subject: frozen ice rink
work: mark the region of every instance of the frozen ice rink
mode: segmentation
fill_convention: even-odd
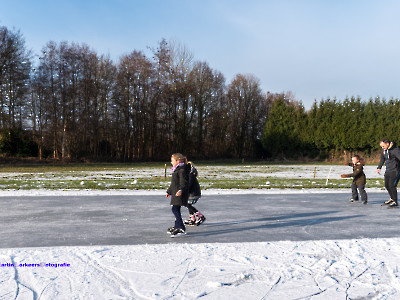
[[[400,210],[383,208],[380,204],[388,198],[384,191],[369,193],[369,203],[365,205],[359,203],[349,204],[349,193],[324,193],[256,194],[204,195],[195,206],[208,218],[203,225],[196,227],[187,227],[187,235],[173,240],[166,233],[166,229],[173,224],[174,218],[169,205],[169,200],[162,195],[108,195],[70,196],[0,196],[1,207],[0,211],[2,227],[2,236],[0,240],[0,248],[66,246],[163,244],[168,243],[220,243],[278,241],[287,240],[294,241],[400,237],[399,220]],[[187,208],[182,208],[182,214],[185,219],[188,215]]]
[[[188,235],[173,239],[166,234],[166,229],[174,223],[169,203],[162,192],[112,192],[108,195],[91,191],[66,192],[32,191],[30,197],[24,192],[7,195],[5,191],[0,199],[2,231],[0,242],[0,299],[242,299],[400,299],[400,264],[399,209],[388,209],[380,204],[388,198],[385,192],[369,192],[369,204],[349,204],[349,191],[332,192],[283,190],[279,191],[231,191],[227,194],[208,190],[196,206],[207,216],[206,222],[198,227],[187,227]],[[187,216],[186,208],[183,215]]]

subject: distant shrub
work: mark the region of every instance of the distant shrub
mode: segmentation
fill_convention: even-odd
[[[38,146],[36,142],[32,140],[31,135],[20,128],[8,130],[4,129],[0,131],[0,153],[7,156],[31,157],[38,156]]]

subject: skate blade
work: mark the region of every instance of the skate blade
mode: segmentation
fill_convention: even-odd
[[[175,238],[183,236],[187,234],[185,231],[184,233],[181,233],[174,235],[169,236],[172,238]]]

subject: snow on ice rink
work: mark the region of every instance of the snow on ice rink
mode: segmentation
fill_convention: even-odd
[[[277,232],[273,241],[262,237],[258,242],[242,242],[240,234],[236,242],[234,231],[230,233],[229,242],[193,242],[185,237],[173,239],[167,238],[164,231],[161,243],[136,244],[129,242],[125,245],[66,246],[24,247],[8,247],[0,249],[0,299],[215,299],[400,299],[400,236],[397,232],[400,210],[385,210],[380,205],[381,198],[386,197],[386,192],[368,190],[374,200],[366,206],[350,207],[351,214],[364,217],[362,225],[366,226],[369,217],[378,212],[379,220],[373,220],[374,233],[386,232],[385,214],[393,220],[392,235],[379,238],[364,237],[344,239],[292,240],[276,240]],[[4,191],[1,196],[3,216],[8,216],[6,197],[30,199],[29,197],[61,197],[72,196],[92,197],[98,195],[134,195],[146,194],[161,195],[160,192],[121,191],[111,192],[87,191]],[[301,206],[306,206],[309,195],[334,192],[343,207],[348,206],[349,190],[333,191],[218,191],[205,191],[205,196],[212,196],[241,194],[245,196],[273,193],[299,196]],[[337,223],[319,216],[320,220],[328,221],[324,224],[315,224],[308,219],[303,224],[301,220],[286,224],[285,230],[297,230],[304,225],[322,230],[334,230]],[[348,232],[357,232],[360,218],[349,219]],[[15,235],[19,232],[12,223],[3,225],[3,230]],[[204,224],[195,229],[206,231],[212,228],[205,225],[214,222],[211,217]],[[31,224],[33,232],[36,225],[34,218],[24,217],[27,225]],[[166,201],[165,202],[165,220],[173,218]],[[248,234],[256,235],[266,229],[260,225],[256,231],[248,230]],[[7,235],[2,235],[2,244],[7,245]],[[341,227],[341,230],[346,238],[347,227]],[[205,210],[212,217],[212,206]],[[200,209],[207,206],[199,201],[198,205]],[[150,215],[148,222],[154,221],[154,216]],[[265,227],[273,232],[275,227]],[[285,195],[281,201],[288,201]],[[17,207],[22,209],[23,205],[19,203]],[[164,229],[166,223],[159,226]],[[267,222],[279,221],[271,219]]]
[[[384,239],[339,240],[297,242],[287,241],[247,243],[172,244],[120,246],[66,247],[2,249],[0,255],[1,262],[15,265],[1,268],[0,299],[195,299],[199,298],[206,299],[399,299],[400,281],[399,276],[400,238]],[[29,264],[42,264],[42,266],[29,266]]]

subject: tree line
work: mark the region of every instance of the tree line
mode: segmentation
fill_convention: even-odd
[[[377,149],[377,142],[382,136],[399,140],[397,115],[399,100],[372,99],[368,102],[353,98],[342,101],[328,99],[315,102],[311,110],[306,111],[301,102],[295,100],[291,93],[266,93],[261,90],[259,80],[252,75],[237,74],[229,84],[222,73],[211,68],[207,62],[196,61],[191,53],[179,43],[160,41],[156,47],[150,49],[151,58],[136,50],[121,56],[117,62],[97,53],[86,44],[48,42],[37,56],[27,49],[21,33],[2,26],[0,30],[0,154],[12,156],[35,156],[41,158],[63,159],[150,160],[167,159],[172,152],[182,152],[193,158],[277,158],[307,156],[312,157],[321,157],[332,150],[365,151],[369,153]]]
[[[57,43],[50,41],[43,47],[36,66],[32,63],[33,55],[27,50],[22,36],[19,31],[12,31],[0,26],[0,128],[2,132],[0,150],[10,155],[28,154],[59,159],[85,157],[127,160],[134,159],[157,159],[164,158],[177,151],[201,158],[255,156],[261,148],[261,136],[267,113],[269,99],[261,90],[259,80],[253,76],[239,74],[227,85],[222,72],[213,69],[205,62],[195,61],[192,55],[184,46],[162,40],[151,52],[152,58],[137,50],[122,56],[116,64],[107,56],[99,55],[87,45],[63,42]],[[30,141],[27,146],[24,141]]]
[[[371,157],[380,150],[379,141],[385,137],[400,144],[400,99],[385,100],[378,97],[365,102],[359,98],[351,97],[341,101],[334,99],[327,99],[315,102],[310,110],[306,111],[297,103],[279,99],[273,103],[267,118],[262,138],[263,145],[269,156],[279,158],[306,156],[311,158],[316,157],[324,159],[350,155],[356,152]]]

